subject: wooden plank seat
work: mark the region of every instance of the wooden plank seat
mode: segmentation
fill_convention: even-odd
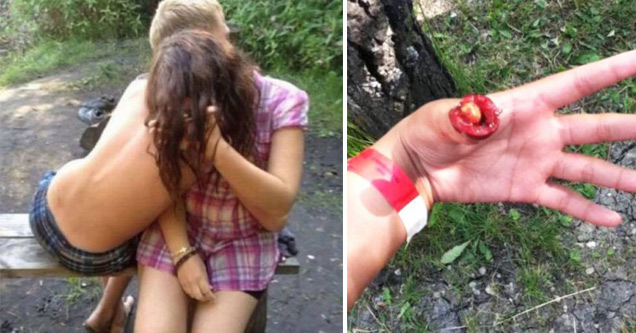
[[[78,274],[70,271],[63,267],[50,255],[44,250],[34,238],[29,226],[29,214],[0,214],[0,278],[48,277],[61,277],[78,276]],[[267,292],[265,292],[258,304],[250,320],[247,332],[264,332],[267,318]],[[280,262],[276,270],[276,274],[285,275],[298,274],[300,265],[296,258],[290,258]],[[132,275],[137,274],[134,267],[120,273]]]

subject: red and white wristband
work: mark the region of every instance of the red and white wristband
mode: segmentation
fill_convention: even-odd
[[[371,148],[367,148],[358,155],[348,160],[347,170],[351,172],[355,173],[364,178],[383,195],[389,204],[394,208],[401,220],[407,232],[407,243],[417,233],[423,229],[427,224],[428,208],[424,199],[417,191],[413,182],[398,165],[382,154]]]

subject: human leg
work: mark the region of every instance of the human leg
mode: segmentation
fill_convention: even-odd
[[[203,303],[199,301],[196,306],[193,320],[192,329],[192,333],[215,332],[235,332],[239,333],[244,331],[251,315],[258,302],[256,298],[244,292],[238,291],[221,291],[215,293],[216,299],[217,300]]]
[[[132,304],[123,304],[122,297],[132,277],[128,276],[114,276],[112,277],[100,277],[103,290],[102,296],[99,302],[91,314],[84,324],[84,326],[98,332],[102,332],[113,326],[123,326],[122,321],[125,325],[126,307],[132,306]],[[132,303],[128,299],[127,303]],[[114,325],[116,321],[118,325]]]
[[[162,332],[171,333],[186,332],[188,303],[189,299],[182,289],[176,276],[169,274],[147,266],[139,265],[139,300],[135,325],[135,332],[143,333],[146,332]]]

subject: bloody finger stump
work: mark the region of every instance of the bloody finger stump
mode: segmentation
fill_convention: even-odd
[[[467,135],[472,138],[481,140],[487,138],[495,132],[499,126],[499,116],[501,112],[492,101],[492,100],[485,96],[472,94],[464,96],[459,105],[450,110],[449,115],[452,126],[459,132]]]

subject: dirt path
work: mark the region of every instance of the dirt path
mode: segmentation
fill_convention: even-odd
[[[300,252],[301,274],[291,276],[276,276],[269,290],[268,331],[315,332],[342,332],[342,176],[340,172],[342,165],[342,142],[340,137],[320,138],[310,133],[308,137],[305,175],[301,191],[301,198],[295,207],[290,220],[291,229],[296,235]],[[58,168],[66,162],[83,156],[84,152],[77,144],[85,127],[76,117],[78,106],[83,101],[105,95],[119,96],[125,87],[97,87],[88,92],[64,89],[65,84],[78,80],[91,70],[88,65],[46,77],[0,92],[0,213],[28,213],[30,198],[41,175],[46,171]],[[48,278],[44,279],[0,279],[0,332],[83,332],[81,324],[98,300],[100,292],[95,279],[73,279]],[[131,294],[138,293],[135,279],[127,291]]]

